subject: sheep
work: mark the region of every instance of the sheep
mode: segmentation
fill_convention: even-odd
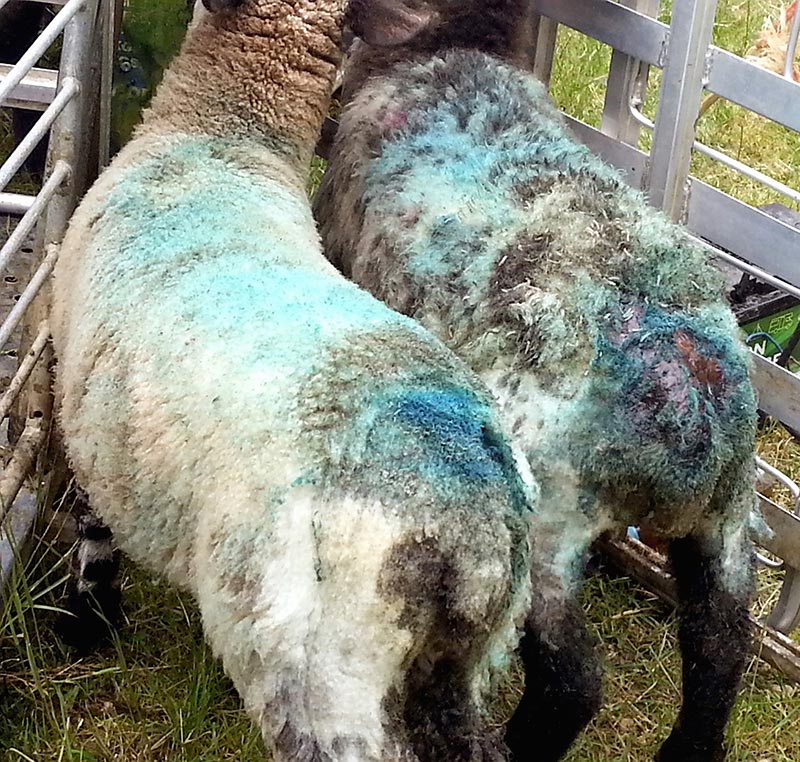
[[[67,453],[77,480],[126,555],[195,596],[207,637],[277,761],[418,762],[504,759],[507,751],[486,720],[483,695],[508,666],[530,604],[530,525],[537,489],[523,456],[509,446],[490,395],[468,368],[417,323],[393,312],[341,276],[323,256],[303,184],[337,69],[344,0],[208,0],[214,14],[199,7],[185,41],[134,138],[88,192],[69,225],[54,275],[51,328],[58,362],[55,390]]]
[[[421,322],[467,362],[496,395],[515,442],[525,451],[541,490],[531,571],[534,598],[520,650],[526,671],[526,690],[506,732],[514,759],[529,759],[531,739],[536,738],[536,760],[558,760],[600,706],[599,666],[576,597],[587,547],[602,534],[638,523],[665,539],[679,594],[679,639],[683,660],[683,698],[677,722],[656,756],[662,762],[705,762],[724,759],[724,734],[752,637],[747,607],[753,587],[753,554],[748,528],[755,501],[752,485],[755,406],[745,351],[721,292],[721,279],[685,231],[655,210],[613,170],[571,137],[542,85],[526,70],[527,0],[434,0],[352,3],[349,16],[354,33],[362,38],[345,69],[342,120],[314,207],[327,256],[344,273],[394,309]]]

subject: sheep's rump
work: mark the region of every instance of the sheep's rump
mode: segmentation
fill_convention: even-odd
[[[705,506],[724,472],[745,461],[751,451],[755,405],[735,324],[721,297],[721,280],[685,232],[654,210],[611,169],[569,135],[543,86],[531,77],[479,52],[452,51],[424,62],[396,65],[390,74],[368,82],[344,111],[339,143],[316,203],[327,254],[344,272],[394,308],[421,321],[480,373],[502,400],[519,441],[525,444],[536,474],[551,472],[553,463],[566,462],[591,493],[613,490],[637,512],[642,506],[633,494],[640,490],[657,497],[663,511],[677,505],[684,521],[697,520],[687,503]],[[668,514],[660,522],[667,531],[679,531]]]

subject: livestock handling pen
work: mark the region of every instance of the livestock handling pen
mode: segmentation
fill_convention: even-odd
[[[674,220],[683,221],[715,258],[787,295],[800,299],[800,229],[689,176],[692,151],[701,152],[800,203],[800,194],[736,160],[695,141],[695,126],[704,92],[715,94],[800,133],[800,84],[793,82],[791,64],[800,31],[800,13],[793,19],[785,75],[776,74],[710,44],[717,0],[675,0],[669,26],[656,20],[660,0],[535,0],[535,72],[549,83],[559,23],[613,47],[600,130],[568,117],[575,134],[606,160],[620,168],[631,185],[646,191],[653,205],[663,208]],[[16,370],[0,396],[0,419],[9,442],[0,481],[0,584],[10,576],[12,552],[24,552],[54,469],[46,447],[53,422],[50,390],[52,354],[49,343],[47,286],[69,216],[93,177],[108,159],[111,72],[122,1],[116,0],[55,0],[58,11],[16,66],[0,62],[0,106],[40,110],[41,117],[0,167],[0,214],[11,233],[0,238],[0,270],[18,273],[29,236],[35,235],[32,268],[19,282],[19,297],[0,325],[0,350],[19,357]],[[800,682],[800,647],[785,635],[800,626],[800,487],[767,462],[758,465],[786,486],[795,499],[792,511],[761,495],[762,510],[775,535],[763,545],[769,556],[762,561],[785,570],[780,598],[765,623],[759,622],[755,652]],[[754,354],[754,378],[762,411],[800,432],[800,379],[776,363]],[[671,599],[673,583],[662,557],[646,546],[630,538],[606,541],[605,549],[620,565],[662,596]],[[47,168],[41,189],[35,196],[4,191],[40,138],[50,130]],[[656,119],[652,124],[641,110],[651,66],[663,69]],[[61,36],[59,69],[35,69],[35,65]],[[319,149],[323,157],[336,125],[329,120]],[[649,154],[639,148],[641,130],[653,131]],[[11,1],[0,0],[0,10]]]

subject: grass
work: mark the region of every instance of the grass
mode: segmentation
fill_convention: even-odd
[[[235,692],[202,639],[200,617],[191,600],[129,564],[123,569],[126,622],[110,647],[80,660],[61,646],[52,632],[53,610],[61,598],[66,570],[42,529],[39,546],[24,569],[20,569],[0,619],[0,760],[45,762],[119,760],[123,762],[240,760],[250,762],[266,757],[261,740],[244,715]],[[603,709],[566,758],[571,762],[636,762],[648,760],[674,719],[680,693],[674,614],[653,596],[624,577],[602,575],[589,580],[582,598],[605,665],[605,700]],[[800,689],[758,659],[751,660],[728,734],[731,762],[796,762],[800,757]],[[800,161],[800,137],[721,101],[704,116],[699,126],[700,139],[791,184]],[[562,108],[592,124],[599,125],[610,50],[599,43],[562,28],[553,81],[554,98]],[[760,0],[722,2],[714,42],[739,54],[747,50],[765,15],[774,14],[777,6]],[[782,199],[701,158],[695,158],[692,171],[704,180],[755,205]],[[779,425],[769,425],[759,437],[760,454],[800,481],[800,449]],[[774,604],[780,584],[780,573],[762,571],[754,611],[761,616]],[[511,710],[520,687],[513,681],[498,700],[498,719]],[[660,75],[653,70],[645,110],[652,118]],[[323,167],[316,163],[310,185],[317,183]],[[7,123],[0,119],[0,146],[7,131]],[[777,491],[775,498],[789,505],[789,495]],[[643,134],[640,145],[645,150],[650,136]]]
[[[800,135],[729,102],[722,100],[715,103],[698,122],[696,139],[753,167],[798,190],[796,167],[800,165]],[[552,94],[559,108],[595,127],[600,125],[606,81],[611,52],[608,46],[565,27],[560,27],[552,80]],[[771,0],[740,0],[732,3],[721,0],[715,24],[714,44],[740,55],[744,54],[756,38],[766,16],[777,18],[779,6]],[[690,168],[694,176],[754,206],[775,202],[798,208],[791,200],[696,152]],[[654,121],[661,73],[654,68],[650,72],[644,113]],[[649,150],[652,135],[644,129],[638,145],[643,151]],[[670,3],[666,3],[659,19],[668,23]]]
[[[27,171],[20,169],[13,177],[4,190],[9,193],[18,193],[28,195],[34,195],[40,190],[40,183]],[[14,137],[10,112],[5,109],[0,109],[0,163],[9,156],[15,145]]]
[[[20,569],[7,601],[0,632],[0,760],[84,760],[88,762],[111,760],[174,760],[178,762],[264,759],[262,740],[239,709],[239,699],[203,640],[199,614],[189,599],[130,565],[123,570],[126,618],[113,644],[81,660],[65,650],[53,633],[56,606],[62,598],[66,572],[63,555],[41,538],[38,550],[25,568]]]
[[[220,760],[263,761],[265,753],[259,735],[240,710],[238,698],[202,639],[199,615],[191,600],[130,565],[124,571],[126,622],[112,646],[80,660],[63,649],[52,634],[52,605],[57,602],[66,569],[50,564],[51,555],[43,553],[15,588],[0,634],[0,759],[45,761],[94,760],[205,762]],[[589,580],[582,597],[605,665],[605,699],[603,709],[566,758],[570,762],[647,761],[673,721],[679,698],[680,666],[675,637],[675,616],[663,603],[625,577],[598,575]],[[796,762],[800,757],[800,733],[793,730],[800,721],[800,689],[754,657],[749,666],[729,732],[730,760],[761,762]],[[498,720],[511,710],[521,686],[514,680],[500,698]],[[763,574],[761,604],[774,593],[775,579]]]

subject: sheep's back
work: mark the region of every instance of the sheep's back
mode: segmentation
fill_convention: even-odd
[[[121,546],[135,558],[182,581],[189,579],[200,512],[225,514],[227,505],[249,526],[271,506],[285,505],[291,491],[311,488],[329,506],[344,497],[376,500],[402,517],[402,527],[449,527],[450,547],[477,545],[460,530],[464,505],[493,533],[496,550],[518,569],[527,544],[522,528],[530,505],[486,395],[470,372],[416,323],[394,313],[337,274],[321,256],[303,194],[277,183],[251,191],[252,178],[242,170],[212,170],[222,160],[199,144],[147,155],[151,159],[102,180],[87,198],[67,236],[55,280],[55,339],[59,362],[57,384],[68,451],[80,481],[119,536]],[[205,536],[219,519],[205,517]],[[465,423],[447,434],[460,415]],[[516,587],[525,585],[515,570]]]
[[[395,309],[416,318],[446,342],[506,400],[507,419],[543,474],[557,461],[569,463],[569,478],[590,478],[625,496],[644,484],[666,506],[691,500],[704,505],[724,472],[751,452],[754,410],[745,353],[721,293],[721,279],[685,231],[654,210],[609,167],[570,136],[542,85],[524,72],[477,52],[451,51],[440,56],[397,64],[387,74],[369,79],[347,106],[316,207],[327,255],[345,272]],[[629,314],[653,329],[642,342]],[[634,515],[647,501],[633,498]],[[698,515],[685,509],[683,517],[695,522]],[[358,55],[352,75],[358,80]],[[599,495],[596,483],[586,488]]]

